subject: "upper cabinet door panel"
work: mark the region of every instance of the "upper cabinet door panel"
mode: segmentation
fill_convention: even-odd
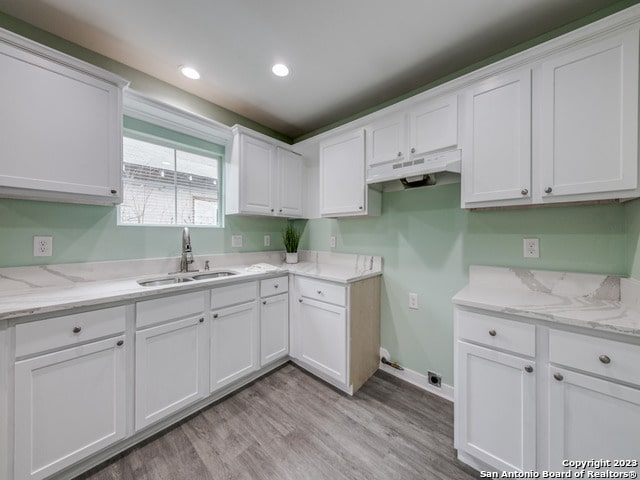
[[[417,105],[411,110],[409,119],[410,131],[410,152],[414,157],[447,148],[454,147],[458,144],[458,105],[457,94],[427,101]]]
[[[530,201],[531,167],[531,70],[528,68],[490,78],[470,88],[464,95],[465,133],[463,144],[463,203],[514,199]]]
[[[303,217],[303,180],[304,164],[301,155],[278,147],[277,150],[277,167],[278,173],[276,185],[278,185],[277,193],[278,199],[276,203],[278,210],[277,214],[282,216],[293,217]]]
[[[541,137],[541,194],[544,201],[551,201],[558,196],[634,189],[637,185],[638,99],[638,29],[600,40],[552,58],[542,64],[542,83],[541,88],[542,112],[540,121]]]
[[[365,154],[364,130],[358,130],[320,143],[320,215],[325,216],[347,214],[357,214],[364,211],[366,198],[365,171]]]
[[[0,42],[0,69],[3,78],[0,93],[0,129],[3,133],[0,145],[0,187],[110,198],[112,203],[119,201],[122,145],[121,90],[119,86],[66,66]]]
[[[240,181],[241,203],[240,210],[245,213],[271,214],[272,181],[273,155],[273,146],[267,142],[242,134],[240,142],[240,167],[241,177]]]
[[[372,166],[391,161],[395,161],[402,160],[406,155],[406,127],[404,114],[400,114],[384,118],[370,125],[366,129],[366,162],[367,166]]]

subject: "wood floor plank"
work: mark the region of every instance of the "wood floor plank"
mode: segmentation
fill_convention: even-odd
[[[343,480],[458,480],[479,479],[479,474],[457,460],[453,446],[453,407],[451,402],[419,389],[379,370],[353,397],[344,394],[292,364],[287,364],[174,427],[81,476],[76,480],[220,480],[313,480],[320,479]]]

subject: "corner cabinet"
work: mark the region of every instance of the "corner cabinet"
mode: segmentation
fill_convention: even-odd
[[[0,91],[0,129],[3,133],[0,148],[0,196],[6,197],[93,204],[116,204],[121,202],[122,196],[121,172],[122,168],[122,90],[129,82],[108,72],[16,35],[0,28],[0,69],[3,79]]]
[[[239,126],[233,126],[234,135],[232,153],[225,169],[225,186],[226,214],[258,215],[297,218],[303,216],[303,198],[304,164],[302,156],[277,144],[267,137]]]
[[[365,129],[359,129],[354,131],[325,140],[319,144],[320,207],[320,213],[321,217],[372,216],[381,215],[381,193],[367,186],[365,176]]]

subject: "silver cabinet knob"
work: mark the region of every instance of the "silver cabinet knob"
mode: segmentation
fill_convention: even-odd
[[[401,151],[400,153],[399,151],[397,154],[398,157],[401,157],[402,155]]]
[[[274,287],[276,290],[279,286],[279,284],[275,284]]]
[[[321,290],[317,290],[317,294],[320,295],[322,295],[322,291]]]
[[[563,376],[563,375],[557,372],[553,375],[556,380],[558,381],[562,381],[564,377]]]
[[[267,303],[267,302],[265,299],[262,303],[264,304],[262,305],[266,305]]]
[[[606,355],[600,355],[599,358],[600,362],[601,362],[604,364],[609,364],[611,361],[610,357]]]
[[[270,209],[271,212],[275,212],[274,211],[273,207],[272,209]]]
[[[81,332],[82,328],[79,326],[75,326],[72,331],[74,332],[72,333],[76,333],[76,334]]]
[[[530,365],[528,365],[524,367],[524,370],[529,373],[533,372],[533,367]]]
[[[545,188],[544,192],[548,194],[552,192],[552,187],[549,187]]]
[[[416,149],[415,148],[411,148],[411,152],[412,154],[416,152]]]
[[[359,206],[359,208],[358,206],[359,210],[363,210],[363,206]]]
[[[123,340],[119,340],[117,343],[117,346],[121,346],[125,343],[124,342]]]
[[[525,196],[528,195],[529,191],[528,193],[528,189],[522,189],[521,191],[521,195]]]
[[[218,314],[217,313],[213,315],[214,320],[216,318],[218,318]]]
[[[111,189],[110,192],[111,194],[115,195],[117,192],[117,190],[115,189]]]
[[[204,318],[203,317],[199,319],[199,323],[203,323],[204,322]]]
[[[302,298],[300,298],[299,301],[301,304],[303,302]]]
[[[283,210],[281,209],[279,209],[280,214]]]
[[[490,336],[494,337],[498,334],[497,333],[496,331],[492,329],[493,330],[491,330],[488,332]]]

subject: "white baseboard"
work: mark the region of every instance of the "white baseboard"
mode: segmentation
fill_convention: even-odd
[[[442,384],[440,389],[429,384],[427,376],[409,369],[399,370],[387,365],[380,363],[379,365],[379,369],[407,382],[429,392],[439,396],[452,402],[454,401],[454,387],[446,384]]]

